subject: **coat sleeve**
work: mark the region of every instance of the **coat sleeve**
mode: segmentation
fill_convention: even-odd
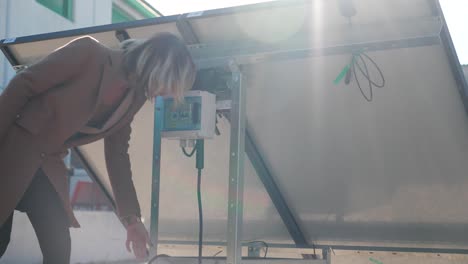
[[[114,133],[104,138],[105,157],[106,161],[107,169],[115,200],[119,217],[134,215],[141,217],[140,209],[136,193],[132,179],[132,175],[130,161],[128,152],[131,129],[130,123]]]
[[[28,100],[78,76],[84,64],[95,56],[99,46],[96,40],[89,37],[83,37],[72,41],[56,50],[38,62],[23,70],[16,75],[9,83],[3,92],[0,96],[0,139],[4,138],[8,129],[13,123],[15,119]]]

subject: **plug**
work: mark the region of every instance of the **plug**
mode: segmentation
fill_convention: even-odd
[[[339,5],[340,13],[345,17],[350,18],[356,15],[357,13],[353,0],[337,0]]]

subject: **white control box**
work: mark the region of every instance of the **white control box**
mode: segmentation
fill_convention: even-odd
[[[163,118],[162,137],[170,139],[206,139],[213,138],[215,134],[216,118],[216,97],[215,95],[205,91],[190,91],[185,94],[184,103],[176,107],[174,105],[174,99],[171,97],[164,97],[163,112]]]

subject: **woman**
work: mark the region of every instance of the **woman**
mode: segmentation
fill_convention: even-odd
[[[72,41],[15,76],[0,97],[0,257],[4,254],[10,239],[13,213],[15,209],[26,212],[35,230],[43,255],[43,263],[70,263],[70,240],[69,227],[79,227],[69,203],[68,181],[63,160],[69,148],[89,143],[103,138],[107,168],[117,208],[117,213],[127,230],[127,250],[131,245],[136,258],[143,259],[147,254],[148,234],[140,219],[140,210],[132,179],[128,150],[131,128],[130,123],[146,100],[152,100],[159,95],[173,95],[178,101],[182,100],[184,92],[192,87],[196,71],[187,47],[174,34],[160,33],[144,41],[130,40],[123,42],[120,49],[109,49],[92,38],[84,37]]]

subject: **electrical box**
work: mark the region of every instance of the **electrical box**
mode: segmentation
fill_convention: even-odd
[[[163,118],[162,137],[172,139],[198,139],[213,138],[215,134],[216,118],[216,97],[215,95],[205,91],[190,91],[185,94],[184,102],[180,105],[176,106],[172,97],[164,97],[163,112]]]

